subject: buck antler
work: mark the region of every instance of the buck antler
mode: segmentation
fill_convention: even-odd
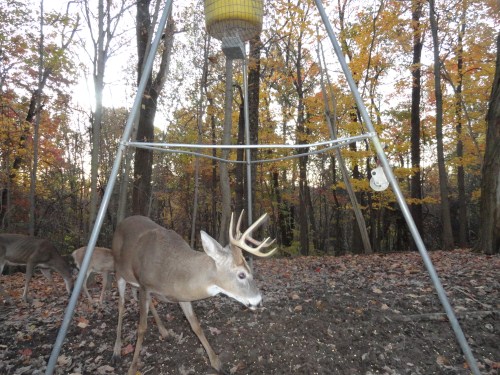
[[[250,236],[252,232],[260,226],[268,217],[267,213],[264,214],[256,221],[242,234],[240,231],[240,227],[243,214],[245,210],[242,210],[237,223],[236,231],[233,231],[233,219],[234,213],[231,214],[231,218],[229,232],[230,243],[256,256],[263,257],[267,257],[272,255],[276,252],[277,248],[274,249],[266,253],[262,252],[261,249],[266,248],[273,244],[275,241],[275,239],[271,240],[269,236],[263,241],[256,240]],[[247,240],[256,246],[255,248],[248,245],[246,242]],[[235,233],[236,237],[234,237],[233,232]]]

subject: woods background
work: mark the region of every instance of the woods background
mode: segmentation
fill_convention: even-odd
[[[66,254],[86,243],[106,184],[155,26],[164,2],[123,0],[33,1],[31,7],[20,1],[0,0],[0,223],[2,232],[29,233],[52,240]],[[486,116],[495,73],[496,41],[500,20],[497,1],[444,0],[440,2],[376,0],[366,2],[342,0],[325,2],[334,29],[420,231],[429,250],[474,246],[481,228],[479,204],[487,127]],[[249,44],[249,97],[251,136],[254,144],[304,144],[331,139],[326,123],[321,78],[326,82],[328,113],[339,138],[363,133],[363,124],[321,24],[314,1],[266,1],[263,33]],[[136,139],[161,142],[218,144],[227,143],[224,137],[225,59],[218,42],[205,35],[202,1],[176,2],[143,100]],[[202,229],[222,239],[226,230],[224,200],[229,198],[232,211],[246,207],[245,176],[239,164],[228,164],[229,194],[222,188],[219,162],[180,154],[131,150],[123,165],[97,244],[108,247],[119,218],[135,213],[144,214],[188,239]],[[278,239],[281,255],[358,253],[365,252],[335,151],[255,166],[252,182],[255,218],[267,211],[271,216],[267,230]],[[391,190],[375,193],[369,186],[370,171],[378,165],[369,142],[358,142],[340,150],[365,220],[373,251],[383,252],[412,250],[411,238]],[[242,143],[243,104],[241,66],[237,61],[233,71],[231,144]],[[287,156],[290,150],[255,151],[252,159]],[[243,159],[243,153],[230,152],[232,159]],[[204,151],[220,157],[223,151]]]

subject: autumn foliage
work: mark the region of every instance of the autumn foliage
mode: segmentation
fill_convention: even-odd
[[[262,144],[304,144],[298,149],[259,149],[256,159],[281,159],[256,165],[253,202],[256,217],[266,211],[272,216],[267,230],[279,240],[281,255],[361,253],[363,249],[335,149],[301,158],[292,158],[303,151],[315,151],[308,144],[332,138],[325,120],[325,100],[320,83],[323,78],[336,138],[348,137],[364,133],[364,126],[320,20],[314,1],[275,1],[266,3],[261,44],[258,141]],[[432,49],[427,2],[422,2],[421,30],[423,38],[420,120],[420,149],[422,157],[419,169],[411,165],[411,137],[412,39],[412,2],[392,1],[360,2],[347,0],[326,3],[328,14],[367,108],[401,187],[410,204],[422,206],[424,243],[433,250],[441,247],[440,179],[437,171]],[[87,37],[85,28],[64,51],[58,43],[78,21],[81,9],[75,6],[68,11],[46,11],[44,51],[49,74],[42,96],[38,169],[36,176],[36,233],[50,238],[68,253],[87,242],[90,191],[91,101],[74,83],[84,81],[85,59],[77,59],[88,47],[79,42]],[[495,65],[495,31],[500,23],[494,0],[443,1],[438,4],[441,73],[443,94],[443,132],[454,244],[469,247],[477,241],[481,174],[485,141],[485,118]],[[2,2],[0,13],[1,94],[0,101],[0,186],[2,190],[0,213],[2,231],[26,233],[29,210],[30,175],[33,159],[33,121],[29,117],[31,100],[38,81],[38,17],[26,11],[22,2]],[[175,36],[170,73],[156,113],[154,141],[193,144],[200,138],[207,144],[221,144],[224,118],[225,58],[217,41],[205,43],[201,5],[174,10],[173,21],[182,37]],[[411,248],[411,239],[392,191],[374,192],[369,187],[370,171],[378,165],[370,142],[360,141],[340,149],[375,252],[401,251]],[[188,238],[191,232],[194,193],[195,157],[185,153],[153,153],[152,194],[148,201],[148,213],[154,220]],[[97,190],[102,197],[135,89],[135,58],[131,31],[123,24],[123,35],[113,40],[115,51],[123,48],[120,65],[110,56],[104,96],[109,95],[103,117]],[[219,230],[221,199],[217,161],[204,158],[200,160],[196,232],[202,228],[216,235]],[[132,169],[121,169],[101,233],[100,243],[107,247],[116,224],[120,192],[124,190],[130,213],[131,186],[120,187],[121,181],[131,180]],[[235,61],[233,84],[232,144],[241,141],[242,89],[241,62]],[[208,70],[203,94],[201,130],[198,119],[200,86],[205,46],[208,52]],[[421,176],[422,199],[410,199],[410,179],[418,169]],[[241,182],[233,162],[229,166],[233,206],[239,207],[235,190]],[[120,90],[129,92],[125,99],[113,102]],[[221,151],[203,150],[207,156],[221,157]],[[465,207],[466,227],[458,214]],[[230,152],[230,160],[237,160],[236,152]],[[114,88],[117,81],[127,89]]]

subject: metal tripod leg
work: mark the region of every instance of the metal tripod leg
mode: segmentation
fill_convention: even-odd
[[[447,315],[458,342],[465,356],[471,371],[476,375],[480,375],[477,364],[444,290],[413,219],[407,204],[396,180],[377,135],[372,137],[372,142],[387,178],[395,194],[404,217],[428,272],[436,290],[441,303]],[[325,11],[323,6],[321,0],[315,0],[315,2],[336,54],[362,117],[368,131],[375,132],[374,128],[360,95],[349,68],[346,62]]]

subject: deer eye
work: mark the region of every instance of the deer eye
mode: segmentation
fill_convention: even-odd
[[[246,274],[244,272],[240,272],[239,274],[238,272],[238,278],[242,280],[246,278]]]

